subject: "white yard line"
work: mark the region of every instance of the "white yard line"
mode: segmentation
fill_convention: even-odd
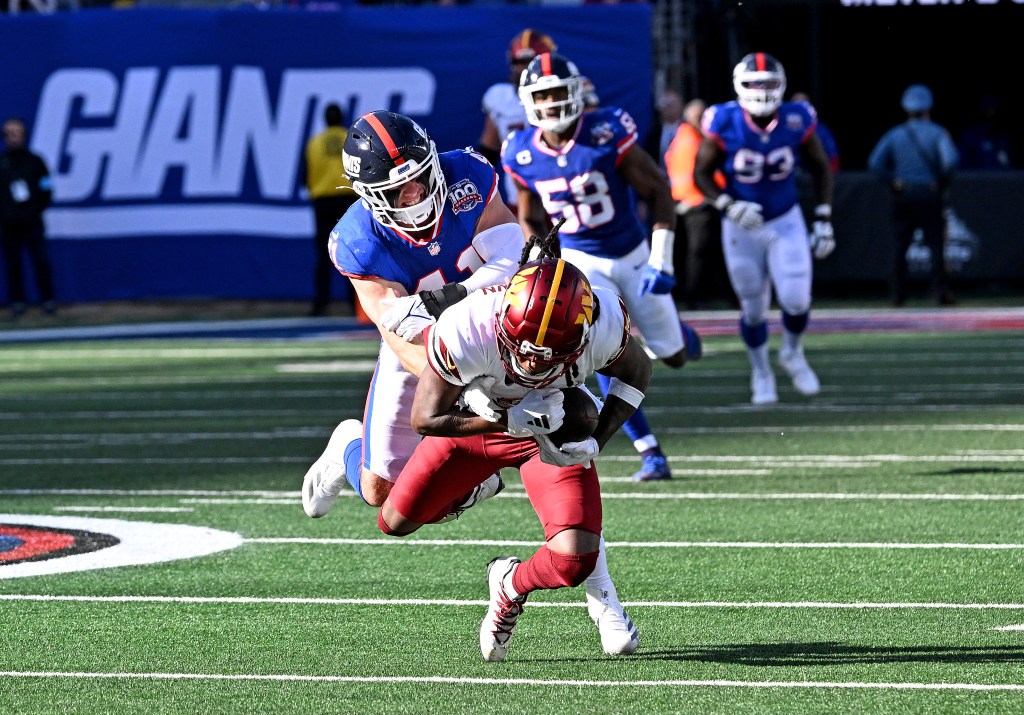
[[[425,676],[359,676],[275,674],[158,673],[106,673],[43,671],[0,671],[0,678],[124,679],[153,680],[248,681],[415,684],[420,683],[444,683],[460,685],[508,685],[563,688],[568,687],[605,687],[609,688],[666,687],[697,687],[720,688],[917,690],[952,691],[1024,691],[1024,684],[924,683],[892,682],[769,681],[717,680],[586,680]]]
[[[754,465],[758,468],[825,467],[856,469],[872,467],[884,463],[1024,463],[1024,453],[1016,449],[985,452],[976,451],[945,455],[879,454],[857,455],[803,455],[781,456],[759,455],[667,455],[671,463],[718,463]],[[0,465],[23,466],[92,464],[237,464],[257,463],[284,464],[308,463],[312,457],[300,455],[272,457],[245,457],[223,456],[196,457],[124,458],[111,457],[101,458],[1,458]],[[600,456],[597,462],[634,462],[637,458],[636,454]],[[7,490],[0,490],[1,495]]]
[[[989,404],[979,405],[973,397],[965,395],[964,401],[935,404],[878,404],[874,401],[859,402],[854,398],[845,398],[837,394],[836,398],[842,398],[842,404],[829,401],[831,397],[823,397],[814,402],[779,403],[768,407],[751,405],[745,401],[727,405],[709,407],[689,406],[685,409],[692,415],[734,415],[739,413],[776,414],[791,413],[803,415],[818,413],[878,414],[883,413],[909,414],[914,413],[955,413],[967,407],[982,409],[986,412],[1020,414],[1020,404]],[[81,410],[62,412],[61,419],[65,421],[83,420],[88,421],[104,420],[171,419],[218,419],[225,420],[256,417],[301,417],[311,419],[337,420],[339,412],[335,409],[255,409],[225,410],[221,409],[153,410]],[[0,421],[52,421],[52,414],[36,411],[8,411],[0,412]],[[649,410],[661,414],[678,413],[678,407],[657,407],[652,405]]]
[[[141,443],[170,440],[183,442],[190,441],[302,438],[330,436],[331,428],[323,426],[304,426],[294,428],[252,432],[219,431],[201,432],[186,431],[136,432],[96,432],[11,434],[0,435],[0,444],[11,443],[19,445],[46,443],[100,443],[104,444]],[[801,434],[822,433],[923,432],[1024,432],[1024,423],[941,424],[894,424],[884,423],[865,425],[766,425],[735,427],[724,426],[710,427],[660,427],[659,432],[678,434],[748,434],[796,432]]]
[[[114,512],[137,513],[157,513],[194,512],[194,508],[188,507],[128,507],[106,506],[56,506],[52,507],[53,511],[62,512]]]
[[[719,549],[809,549],[924,550],[970,550],[991,551],[1024,550],[1024,544],[945,543],[867,542],[779,542],[745,541],[728,542],[720,541],[673,541],[669,542],[608,542],[607,547],[649,549],[653,548],[678,549],[704,548]],[[356,545],[361,546],[415,545],[420,546],[479,546],[536,547],[541,545],[540,541],[468,539],[461,540],[403,539],[373,538],[369,539],[296,537],[270,537],[266,538],[246,538],[245,543],[262,544]]]
[[[169,496],[245,496],[268,497],[291,497],[298,498],[299,492],[293,491],[240,490],[168,489],[132,490],[118,489],[55,489],[6,489],[0,490],[0,495],[31,496],[55,495],[62,496],[154,496],[158,497]]]
[[[253,605],[316,605],[339,606],[349,605],[402,606],[461,606],[474,607],[487,606],[487,600],[451,599],[414,599],[266,597],[227,596],[215,597],[187,596],[99,596],[32,594],[0,594],[0,601],[27,602],[143,603]],[[1024,604],[1002,603],[887,602],[737,601],[626,601],[622,604],[627,607],[644,607],[690,609],[811,609],[834,610],[1024,610]],[[540,600],[530,600],[530,607],[569,608],[586,608],[586,602],[551,602]]]
[[[762,500],[857,501],[948,501],[959,502],[988,501],[1024,501],[1024,494],[930,493],[915,493],[771,492],[692,492],[666,493],[642,491],[625,493],[604,493],[602,498],[627,499],[705,500]],[[101,496],[124,497],[178,497],[178,502],[185,504],[272,504],[293,505],[299,502],[299,492],[290,490],[213,490],[191,489],[53,489],[0,489],[0,496]],[[519,483],[511,483],[498,498],[526,498]],[[628,482],[630,478],[605,478],[603,482]],[[745,470],[720,470],[727,473],[743,473]],[[346,490],[340,496],[355,496],[353,492]]]
[[[446,677],[438,675],[416,676],[381,675],[377,676],[335,675],[304,675],[237,673],[95,673],[44,671],[0,671],[0,678],[40,678],[160,680],[264,680],[294,682],[402,683],[451,683],[457,685],[525,685],[543,687],[733,687],[892,690],[971,690],[992,691],[999,690],[1024,691],[1024,684],[1006,683],[938,683],[892,682],[835,682],[807,680],[568,680],[533,678],[482,678]]]

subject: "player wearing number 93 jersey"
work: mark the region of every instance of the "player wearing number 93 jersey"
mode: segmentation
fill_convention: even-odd
[[[509,134],[502,148],[502,166],[517,182],[519,219],[525,230],[542,236],[546,225],[565,219],[560,231],[563,257],[580,268],[595,287],[610,289],[622,298],[651,355],[676,369],[701,356],[700,336],[681,321],[670,292],[676,281],[673,274],[674,207],[667,179],[652,158],[638,145],[638,130],[629,113],[618,107],[602,107],[585,113],[581,75],[573,62],[556,53],[543,53],[530,62],[520,79],[519,93],[532,127]],[[640,409],[623,426],[643,459],[642,469],[633,476],[638,482],[671,478],[668,462]],[[635,211],[634,191],[650,202],[653,224],[650,244]],[[603,393],[607,393],[607,379],[597,376]]]
[[[833,183],[829,160],[816,133],[817,115],[808,103],[782,101],[787,82],[781,63],[766,53],[752,53],[743,58],[732,73],[738,100],[710,107],[703,117],[704,138],[695,160],[694,183],[722,213],[723,251],[731,283],[743,310],[739,328],[752,366],[751,387],[753,405],[773,404],[778,400],[774,375],[768,359],[768,312],[773,287],[782,312],[783,344],[778,357],[779,365],[790,375],[795,389],[803,395],[816,395],[821,388],[817,377],[804,356],[801,338],[808,324],[811,303],[812,257],[826,258],[836,246],[830,221]],[[809,234],[799,205],[795,169],[801,164],[813,178],[816,201],[814,231]],[[727,178],[724,190],[715,183],[714,176],[719,168]]]

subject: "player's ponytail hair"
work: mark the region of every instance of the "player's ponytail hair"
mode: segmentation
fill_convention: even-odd
[[[521,255],[520,268],[529,262],[546,258],[560,258],[560,249],[559,230],[567,219],[562,217],[543,238],[533,235],[527,240]]]

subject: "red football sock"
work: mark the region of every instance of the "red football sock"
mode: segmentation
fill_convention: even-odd
[[[553,589],[581,584],[593,570],[596,564],[599,552],[580,554],[563,554],[551,551],[544,545],[529,559],[516,568],[512,580],[512,586],[519,595],[524,595],[538,589]]]

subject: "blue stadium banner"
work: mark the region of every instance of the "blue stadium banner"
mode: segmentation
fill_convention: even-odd
[[[479,103],[487,86],[508,76],[505,54],[510,37],[526,26],[547,32],[594,82],[603,103],[626,107],[646,133],[653,116],[651,14],[645,3],[575,7],[491,6],[403,7],[348,7],[329,12],[275,10],[92,10],[44,16],[0,16],[0,93],[3,115],[25,118],[32,148],[47,160],[54,177],[54,205],[46,214],[60,300],[69,301],[181,297],[301,299],[312,293],[313,217],[301,185],[301,155],[308,136],[322,128],[323,107],[337,101],[350,121],[368,110],[386,108],[415,117],[444,151],[476,143],[484,123]]]

